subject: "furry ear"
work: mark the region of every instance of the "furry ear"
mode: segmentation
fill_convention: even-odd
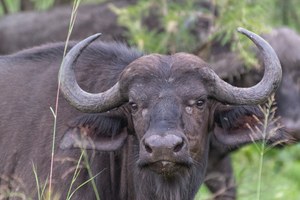
[[[99,150],[100,151],[115,151],[121,148],[125,142],[127,138],[128,134],[127,125],[128,124],[126,118],[122,115],[115,115],[111,113],[105,113],[101,114],[88,114],[82,115],[74,119],[69,122],[69,128],[64,135],[61,141],[60,146],[61,149],[79,148]]]
[[[258,106],[229,106],[221,105],[216,108],[214,116],[214,125],[213,134],[214,140],[223,145],[230,148],[235,148],[256,141],[261,141],[264,139],[270,144],[274,144],[287,141],[287,136],[283,129],[276,124],[270,124],[267,128],[266,132],[269,133],[267,138],[264,138],[263,134],[258,130],[263,130],[263,124],[264,116],[262,112]]]

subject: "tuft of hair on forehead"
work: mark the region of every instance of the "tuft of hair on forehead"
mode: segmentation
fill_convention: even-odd
[[[169,76],[172,72],[177,71],[188,71],[198,69],[204,67],[208,67],[207,63],[197,56],[191,54],[185,53],[178,53],[171,55],[151,54],[143,56],[135,60],[127,66],[123,72],[123,76],[145,75],[149,76],[154,75],[164,75]]]
[[[192,69],[197,68],[208,67],[208,64],[199,57],[195,55],[190,54],[181,52],[182,53],[177,53],[173,55],[172,56],[173,63],[174,67],[185,68],[185,67],[188,68]]]

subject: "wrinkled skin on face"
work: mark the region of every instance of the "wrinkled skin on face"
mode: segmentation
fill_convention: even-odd
[[[205,87],[201,78],[198,73],[198,69],[203,62],[197,57],[181,53],[170,56],[163,56],[159,55],[145,56],[135,61],[129,65],[129,69],[123,73],[123,77],[128,73],[134,78],[123,84],[128,85],[129,103],[131,110],[134,129],[139,142],[139,151],[136,152],[138,169],[136,178],[146,178],[154,172],[156,177],[171,185],[183,178],[193,179],[189,175],[193,171],[197,169],[198,172],[196,176],[201,177],[198,181],[198,187],[203,181],[204,173],[206,166],[209,140],[210,116],[213,104]],[[196,193],[196,188],[189,188]],[[142,70],[139,65],[143,66]]]

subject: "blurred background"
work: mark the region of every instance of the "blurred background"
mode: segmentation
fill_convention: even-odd
[[[262,68],[251,43],[236,31],[236,27],[244,27],[266,38],[277,52],[283,67],[283,83],[275,97],[277,111],[274,118],[281,117],[283,127],[298,141],[300,137],[300,37],[300,1],[296,0],[150,0],[113,0],[109,1],[101,0],[82,0],[77,12],[77,16],[71,38],[73,40],[79,40],[97,32],[103,32],[102,40],[109,41],[114,40],[124,42],[143,51],[168,54],[181,51],[193,53],[207,61],[222,78],[231,83],[240,86],[248,86],[258,81],[262,72]],[[0,55],[9,54],[30,47],[47,43],[66,40],[74,0],[0,0]],[[238,200],[251,200],[256,199],[257,184],[261,184],[261,199],[266,200],[300,200],[300,144],[293,144],[269,149],[264,154],[261,182],[258,179],[259,163],[261,151],[257,149],[257,145],[250,145],[232,152],[234,170],[238,192]],[[203,186],[196,199],[212,199],[213,195]]]

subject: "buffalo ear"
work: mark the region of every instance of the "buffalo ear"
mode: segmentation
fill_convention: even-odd
[[[260,141],[264,139],[262,134],[257,130],[262,130],[262,123],[259,122],[263,120],[263,114],[258,106],[231,106],[219,105],[216,109],[214,115],[214,121],[213,136],[216,141],[221,144],[227,147],[232,148],[236,148],[246,144],[251,143],[255,141]],[[272,139],[278,137],[277,132]]]
[[[80,148],[86,149],[90,149],[102,151],[115,151],[121,148],[124,144],[127,138],[128,134],[127,125],[127,121],[125,117],[120,115],[114,115],[110,113],[106,113],[102,114],[90,114],[82,115],[74,119],[69,122],[69,127],[65,133],[60,143],[60,148],[64,150],[65,149]]]

